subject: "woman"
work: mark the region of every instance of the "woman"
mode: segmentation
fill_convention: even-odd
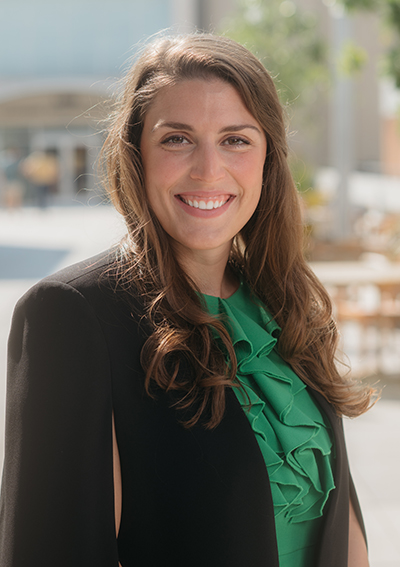
[[[287,164],[287,142],[282,111],[273,82],[261,63],[244,48],[227,38],[198,34],[158,40],[149,45],[132,67],[112,120],[104,148],[111,199],[126,219],[128,235],[119,247],[44,279],[24,296],[16,308],[10,339],[6,455],[2,499],[1,564],[6,567],[152,566],[361,567],[368,565],[362,518],[349,472],[340,415],[356,416],[367,409],[372,394],[339,376],[333,363],[337,337],[328,296],[302,258],[302,228],[298,198]]]

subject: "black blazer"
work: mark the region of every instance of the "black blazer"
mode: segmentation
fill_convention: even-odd
[[[0,515],[0,566],[5,567],[118,567],[118,559],[124,567],[278,567],[278,562],[272,502],[268,474],[254,434],[234,393],[228,389],[225,417],[217,428],[210,432],[200,425],[186,431],[180,424],[173,397],[163,392],[155,392],[154,400],[143,392],[144,374],[138,357],[147,335],[146,323],[139,300],[128,302],[121,291],[116,292],[113,280],[105,274],[113,262],[113,252],[107,252],[48,277],[28,291],[16,307],[9,342],[5,464],[3,474]],[[348,468],[342,425],[324,398],[313,393],[332,423],[336,449],[335,489],[329,499],[317,567],[345,567],[347,563],[349,503],[350,496],[362,525],[362,520]],[[112,444],[112,414],[113,410],[121,462],[123,491],[122,518],[118,541],[115,533]]]

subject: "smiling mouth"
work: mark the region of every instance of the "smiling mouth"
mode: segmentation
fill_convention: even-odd
[[[191,207],[203,210],[212,210],[217,209],[221,207],[227,203],[232,197],[232,196],[225,197],[225,196],[218,199],[209,199],[205,200],[200,198],[196,198],[194,197],[190,199],[189,198],[185,198],[178,194],[179,199],[183,202]]]

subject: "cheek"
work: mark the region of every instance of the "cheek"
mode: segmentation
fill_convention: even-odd
[[[165,201],[163,201],[163,192],[158,190],[156,185],[154,183],[146,184],[146,190],[147,200],[150,208],[153,212],[161,224],[162,226],[166,210]]]
[[[145,168],[146,182],[151,188],[153,192],[167,193],[169,189],[179,177],[181,168],[178,160],[172,158],[164,152],[160,152],[158,155],[154,155],[151,160],[148,160]]]
[[[240,157],[243,159],[232,159],[230,166],[231,170],[235,172],[236,175],[240,177],[246,186],[252,185],[255,186],[262,183],[265,159],[264,153],[260,151],[261,152],[250,153]]]
[[[259,201],[261,195],[263,180],[263,162],[261,165],[259,160],[253,160],[247,164],[245,168],[242,169],[241,174],[242,183],[251,201]]]
[[[261,196],[261,191],[262,190],[258,189],[253,191],[247,210],[247,216],[245,225],[248,222],[253,215],[257,208],[259,204]]]

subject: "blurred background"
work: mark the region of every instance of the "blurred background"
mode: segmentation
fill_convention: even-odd
[[[354,375],[382,388],[382,400],[369,412],[357,420],[345,420],[352,469],[364,511],[370,543],[371,567],[398,567],[400,563],[400,486],[398,481],[400,436],[400,0],[145,0],[0,0],[0,440],[0,464],[3,452],[3,418],[7,337],[14,303],[37,280],[62,267],[96,253],[117,242],[124,232],[123,222],[109,204],[95,168],[104,137],[104,124],[120,79],[138,47],[150,36],[168,28],[178,33],[200,29],[226,34],[244,44],[260,58],[274,77],[288,117],[292,171],[302,197],[308,242],[306,253],[313,269],[331,293],[341,334],[340,357],[344,368],[349,364]]]

